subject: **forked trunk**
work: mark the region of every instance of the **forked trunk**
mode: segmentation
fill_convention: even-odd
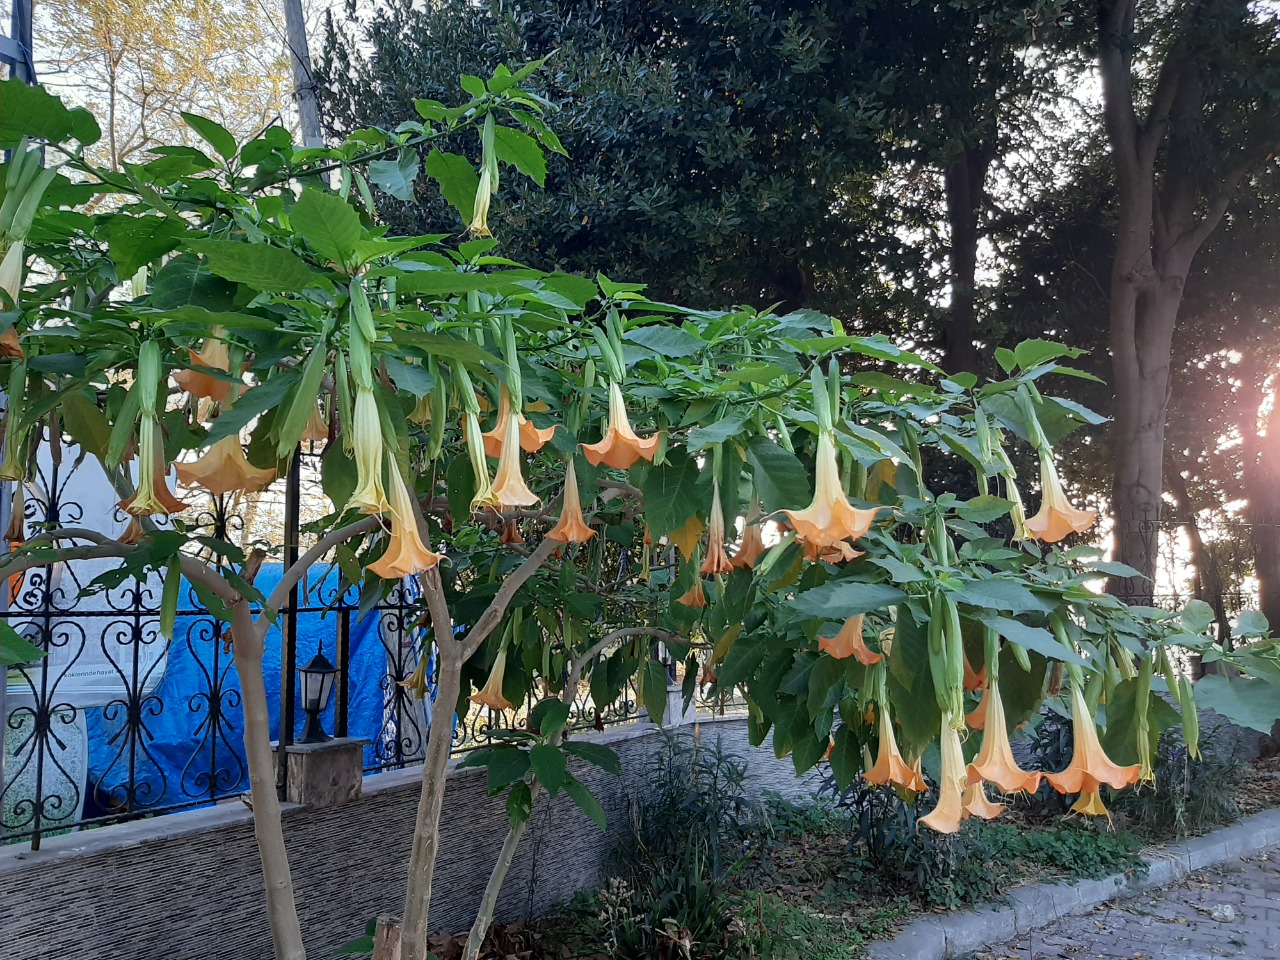
[[[462,960],[477,960],[495,913],[497,901],[516,851],[529,823],[527,819],[510,828],[487,884],[478,913],[465,945]],[[532,801],[536,802],[540,787],[535,783],[532,789]]]
[[[460,692],[462,660],[462,647],[455,642],[439,645],[440,669],[436,699],[437,707],[429,735],[423,771],[423,785],[418,807],[409,865],[405,907],[402,919],[400,960],[426,960],[428,953],[427,941],[432,879],[439,846],[439,824],[443,799],[447,784],[447,766],[451,751],[453,716]]]
[[[255,835],[261,861],[274,948],[274,960],[305,960],[306,954],[296,907],[290,869],[282,831],[281,809],[277,793],[273,752],[271,748],[268,705],[262,668],[264,645],[244,601],[233,604],[233,658],[240,681],[245,722],[244,741],[248,763]]]

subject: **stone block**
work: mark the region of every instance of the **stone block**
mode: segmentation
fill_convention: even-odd
[[[912,921],[893,941],[880,941],[867,944],[867,954],[873,960],[943,960],[948,955],[946,929],[941,921],[927,917]]]
[[[359,799],[362,791],[364,749],[369,741],[355,738],[335,738],[320,743],[291,745],[286,748],[287,762],[287,800],[314,809],[334,807]]]

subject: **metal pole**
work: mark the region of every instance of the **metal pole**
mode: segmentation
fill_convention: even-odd
[[[287,748],[293,743],[295,722],[295,701],[298,588],[296,584],[290,590],[286,608],[281,619],[282,657],[281,715],[280,719],[277,766],[277,789],[282,800],[286,798],[288,777]],[[300,489],[301,455],[300,448],[294,449],[286,479],[284,569],[288,570],[298,560],[300,531]]]
[[[304,144],[309,147],[323,146],[323,136],[312,68],[301,0],[284,0],[287,52],[290,58],[294,85],[294,97],[299,114],[301,130]]]

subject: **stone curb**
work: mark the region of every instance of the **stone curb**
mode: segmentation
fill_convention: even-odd
[[[1060,919],[1085,913],[1101,904],[1142,891],[1170,886],[1195,871],[1244,857],[1280,843],[1280,808],[1250,816],[1202,837],[1146,849],[1143,854],[1150,867],[1145,879],[1119,873],[1097,880],[1087,880],[1069,884],[1033,883],[1011,889],[1000,906],[984,906],[943,916],[926,916],[912,922],[893,940],[868,944],[868,956],[874,960],[945,960],[1012,939],[1047,926]]]

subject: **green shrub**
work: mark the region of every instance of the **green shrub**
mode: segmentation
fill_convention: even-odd
[[[992,863],[1018,864],[1025,868],[1039,868],[1077,878],[1093,879],[1119,872],[1145,873],[1147,865],[1140,855],[1142,841],[1131,833],[1111,831],[1103,824],[1075,819],[1061,822],[1048,829],[1038,830],[997,822],[974,825],[982,836],[983,845]]]
[[[1244,782],[1245,765],[1226,754],[1215,738],[1202,738],[1200,760],[1192,759],[1188,752],[1179,727],[1172,727],[1162,735],[1154,764],[1155,782],[1118,795],[1113,799],[1112,808],[1128,817],[1136,829],[1150,836],[1162,839],[1179,839],[1204,833],[1218,826],[1239,819],[1240,813],[1237,798]]]

